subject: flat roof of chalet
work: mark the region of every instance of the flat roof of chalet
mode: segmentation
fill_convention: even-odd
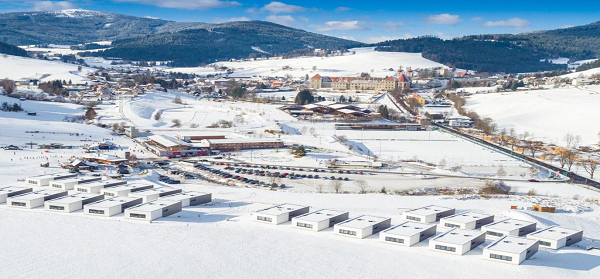
[[[391,219],[386,217],[382,217],[366,215],[362,215],[339,223],[337,225],[344,227],[359,229],[361,229],[369,227]]]
[[[88,181],[91,179],[96,179],[97,181],[101,180],[97,177],[87,176],[85,177],[73,178],[57,180],[52,182],[53,184],[56,183],[65,183],[78,182],[76,183]]]
[[[98,201],[85,205],[88,206],[92,206],[96,207],[109,208],[115,206],[123,205],[124,204],[139,199],[141,202],[141,198],[133,197],[115,197]]]
[[[185,191],[187,192],[182,192],[173,194],[171,195],[161,197],[165,199],[181,200],[189,198],[198,197],[209,195],[210,195],[210,193],[206,193],[193,191]]]
[[[191,145],[190,144],[184,141],[167,136],[159,135],[153,135],[148,137],[149,139],[166,147],[187,146]]]
[[[332,101],[323,101],[315,103],[314,102],[315,105],[322,106],[330,106],[336,104],[336,102]]]
[[[11,198],[20,199],[24,199],[31,200],[39,198],[42,198],[46,196],[49,196],[61,193],[61,191],[52,190],[48,189],[43,189],[45,190],[41,190],[25,193],[20,195],[14,196]]]
[[[95,187],[105,187],[106,185],[110,185],[116,183],[120,183],[124,182],[122,180],[108,179],[109,180],[96,181],[88,183],[76,185],[79,187],[90,187],[88,188]]]
[[[484,232],[472,230],[467,230],[454,228],[454,229],[448,231],[433,237],[431,240],[437,241],[445,243],[452,244],[462,245],[471,241],[481,235],[485,234]]]
[[[59,173],[49,174],[39,175],[27,177],[27,179],[43,179],[60,177],[69,176],[74,176],[77,174],[66,173]]]
[[[419,208],[412,209],[404,212],[407,213],[415,215],[424,216],[434,214],[436,214],[440,212],[446,212],[444,211],[454,210],[451,208],[444,207],[432,205],[431,206],[427,206]]]
[[[348,109],[340,109],[336,111],[346,114],[361,113],[363,112],[361,112],[356,110]]]
[[[138,195],[149,195],[158,194],[175,191],[181,191],[181,189],[166,187],[157,187],[159,188],[155,188],[138,191],[137,192],[131,194]]]
[[[141,183],[129,183],[131,184],[126,184],[118,185],[113,187],[109,187],[104,189],[106,191],[117,191],[128,190],[132,190],[143,187],[152,186],[154,187],[155,185],[148,183],[149,184]]]
[[[2,186],[4,187],[0,187],[0,193],[9,193],[16,192],[29,189],[33,189],[29,187],[7,186]]]
[[[494,230],[505,231],[511,231],[515,229],[521,228],[532,224],[535,224],[535,222],[528,221],[515,219],[505,219],[500,221],[499,221],[486,225],[483,226],[483,227]]]
[[[320,209],[322,210],[319,210],[308,213],[295,217],[293,218],[295,219],[305,221],[314,222],[318,222],[339,216],[348,213],[348,212],[332,210],[324,209]]]
[[[289,204],[285,203],[287,204],[282,204],[273,206],[263,209],[256,211],[256,213],[275,216],[283,214],[292,212],[300,209],[307,208],[308,208],[308,206]]]
[[[553,226],[546,228],[529,234],[528,236],[531,236],[548,240],[557,240],[573,235],[577,233],[582,232],[582,230],[580,230],[565,228],[557,226]]]
[[[75,194],[69,195],[50,200],[49,202],[56,203],[67,204],[79,201],[83,201],[89,199],[96,198],[100,196],[102,196],[102,194],[87,193],[77,193]]]
[[[412,222],[403,222],[388,229],[382,232],[389,234],[401,236],[411,236],[422,233],[424,231],[431,228],[437,226],[433,224],[424,224]]]
[[[446,217],[442,218],[442,220],[460,223],[466,223],[486,218],[493,216],[494,215],[483,214],[471,212],[465,212],[461,213]]]
[[[520,237],[510,236],[505,236],[492,243],[484,248],[493,251],[504,252],[514,254],[519,254],[524,251],[528,249],[535,244],[538,240],[524,238]]]
[[[142,211],[149,212],[161,209],[165,207],[170,206],[174,204],[181,203],[181,201],[172,200],[168,199],[160,198],[155,200],[137,205],[129,208],[129,210]]]

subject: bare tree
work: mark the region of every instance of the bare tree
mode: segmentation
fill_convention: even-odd
[[[439,167],[444,168],[447,164],[447,162],[444,157],[438,164]]]
[[[336,194],[340,193],[342,189],[342,181],[336,180],[332,180],[330,183],[330,185],[333,190]]]
[[[362,179],[358,179],[354,181],[354,183],[360,190],[360,194],[362,194],[366,193],[367,187],[368,187],[368,183],[364,180]]]
[[[497,172],[497,176],[500,177],[506,176],[507,174],[507,173],[502,165],[501,164],[498,168]]]
[[[508,139],[510,143],[511,147],[511,150],[514,151],[514,148],[517,142],[517,140],[516,133],[514,128],[511,128],[509,131],[508,135]]]
[[[594,177],[594,174],[599,164],[598,161],[596,161],[590,158],[586,158],[588,159],[582,160],[581,164],[585,171],[589,174],[591,179],[595,178]]]
[[[174,119],[172,120],[173,126],[171,127],[180,127],[181,125],[181,121],[178,119]]]
[[[563,140],[564,140],[566,144],[566,148],[571,148],[573,143],[575,139],[575,136],[570,133],[568,133],[564,136]]]
[[[316,188],[318,193],[322,193],[324,192],[324,188],[322,184],[318,184]]]

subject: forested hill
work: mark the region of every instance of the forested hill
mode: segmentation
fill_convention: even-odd
[[[0,54],[7,54],[17,56],[27,56],[27,52],[25,50],[13,45],[8,44],[0,42]]]

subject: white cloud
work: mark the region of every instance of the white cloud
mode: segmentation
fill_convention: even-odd
[[[290,26],[296,22],[296,21],[293,16],[289,15],[270,15],[265,18],[266,20],[271,22],[283,25]]]
[[[261,8],[261,10],[266,11],[267,11],[274,14],[285,13],[291,13],[302,12],[307,10],[307,8],[299,6],[286,4],[281,2],[274,1],[267,4]]]
[[[33,4],[33,10],[36,11],[54,11],[58,10],[71,9],[75,8],[74,4],[68,1],[34,1]]]
[[[472,16],[471,21],[481,21],[485,19],[482,17],[473,17]]]
[[[209,0],[114,0],[120,2],[126,2],[137,3],[167,8],[173,8],[191,10],[207,10],[215,8],[220,8],[236,6],[242,5],[239,2],[235,1]]]
[[[311,27],[319,31],[343,31],[364,30],[369,30],[366,22],[360,21],[330,21],[319,25],[311,25]]]
[[[385,32],[397,32],[401,30],[401,29],[399,28],[404,26],[404,22],[400,21],[388,21],[383,24],[386,26]]]
[[[575,25],[574,25],[567,24],[563,25],[560,27],[561,29],[574,27]]]
[[[447,13],[443,13],[445,14],[431,15],[426,18],[426,21],[432,24],[449,25],[454,25],[462,21],[462,20],[459,15],[452,15]]]
[[[340,6],[340,7],[335,8],[334,11],[338,12],[342,12],[351,10],[351,8],[347,7]]]
[[[530,21],[520,18],[516,17],[507,20],[493,21],[488,21],[484,23],[485,28],[486,27],[508,27],[521,28],[526,27],[530,25]]]

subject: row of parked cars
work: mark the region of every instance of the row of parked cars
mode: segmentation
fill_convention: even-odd
[[[271,169],[276,170],[284,170],[295,171],[310,172],[323,173],[327,172],[330,173],[349,174],[353,174],[364,175],[365,173],[361,171],[343,170],[335,170],[331,169],[331,170],[312,168],[297,168],[293,167],[275,166],[262,165],[242,164],[234,164],[219,162],[213,164],[215,165],[224,166],[231,168],[232,166],[234,169],[241,168],[264,169],[271,170]]]
[[[231,179],[257,186],[261,186],[271,188],[280,188],[282,189],[286,187],[285,184],[269,183],[262,181],[245,177],[241,175],[240,176],[241,172],[235,172],[238,174],[233,174],[226,171],[221,170],[209,167],[202,165],[197,165],[196,168],[203,171],[209,172],[215,175],[220,176],[226,179]],[[265,175],[264,171],[262,176],[266,176]],[[255,174],[253,172],[249,174]],[[260,173],[257,174],[260,175]]]

